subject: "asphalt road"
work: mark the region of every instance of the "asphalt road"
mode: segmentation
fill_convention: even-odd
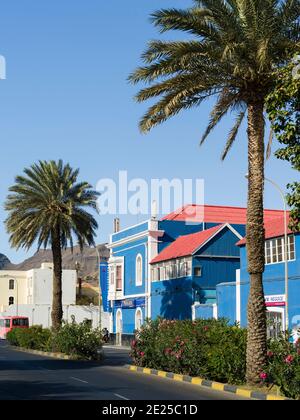
[[[149,376],[128,371],[123,366],[130,361],[126,350],[105,349],[106,359],[100,363],[57,360],[15,351],[5,342],[0,340],[0,400],[120,400],[145,400],[150,401],[179,400],[234,400],[243,399],[234,395],[219,392],[185,383],[180,383],[167,379]]]

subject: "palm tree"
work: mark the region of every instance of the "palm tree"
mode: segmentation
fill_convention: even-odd
[[[52,324],[54,329],[60,329],[63,315],[62,298],[62,250],[70,245],[73,250],[73,238],[77,240],[82,250],[84,244],[94,245],[95,230],[98,226],[96,220],[86,209],[96,209],[96,200],[98,193],[92,190],[90,185],[86,182],[76,183],[80,170],[73,170],[68,163],[66,165],[61,161],[41,161],[24,170],[24,175],[17,177],[14,185],[9,189],[10,193],[5,204],[5,208],[9,213],[6,223],[7,230],[10,235],[10,242],[13,247],[29,249],[36,243],[38,248],[51,246],[53,255],[53,289]]]
[[[211,97],[217,98],[207,128],[201,140],[201,145],[215,127],[230,110],[236,112],[236,121],[228,137],[222,157],[223,160],[231,148],[244,119],[248,117],[248,148],[249,176],[247,240],[249,271],[251,278],[251,288],[248,309],[247,379],[249,383],[257,383],[263,366],[266,360],[266,318],[262,276],[264,269],[264,235],[263,212],[264,168],[264,133],[265,129],[264,110],[266,96],[272,91],[275,69],[287,62],[299,45],[299,22],[300,4],[299,0],[193,0],[193,7],[186,9],[165,9],[155,12],[151,18],[154,25],[160,29],[161,33],[174,30],[188,33],[192,39],[181,41],[152,41],[142,56],[144,65],[136,69],[129,79],[132,84],[143,82],[149,85],[140,90],[136,97],[137,102],[158,98],[145,114],[140,123],[141,132],[146,132],[183,110],[201,105],[203,101]]]

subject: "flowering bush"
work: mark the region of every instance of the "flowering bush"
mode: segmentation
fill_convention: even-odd
[[[287,398],[300,399],[300,341],[295,345],[289,342],[289,336],[282,336],[279,340],[271,341],[269,345],[270,350],[268,353],[269,362],[265,374],[266,375],[265,382],[278,385],[281,391]]]
[[[200,376],[207,379],[235,384],[244,383],[246,366],[246,331],[235,326],[229,326],[225,320],[172,321],[159,319],[155,321],[148,321],[141,330],[133,342],[131,355],[136,365],[166,371],[193,376]]]

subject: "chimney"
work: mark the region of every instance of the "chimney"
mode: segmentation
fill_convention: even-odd
[[[114,233],[118,233],[120,230],[120,220],[119,218],[115,218],[114,221]]]
[[[151,218],[152,220],[156,220],[157,218],[157,201],[155,200],[152,201],[151,212]]]

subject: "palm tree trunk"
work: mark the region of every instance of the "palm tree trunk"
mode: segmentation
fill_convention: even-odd
[[[59,227],[52,231],[52,249],[54,269],[53,274],[53,290],[52,313],[51,315],[52,319],[52,326],[56,331],[61,327],[63,315],[62,298],[62,256],[60,235],[60,231]]]
[[[264,187],[264,132],[265,128],[264,115],[264,105],[263,101],[253,102],[248,104],[248,143],[249,147],[248,152],[249,170],[248,204],[247,227],[247,239],[248,269],[250,276],[250,293],[248,305],[248,332],[247,355],[247,382],[250,384],[258,384],[260,381],[260,375],[266,363],[267,344],[266,315],[265,301],[263,285],[263,275],[265,264],[265,258],[264,243],[265,239],[264,224],[264,207],[263,203]]]

